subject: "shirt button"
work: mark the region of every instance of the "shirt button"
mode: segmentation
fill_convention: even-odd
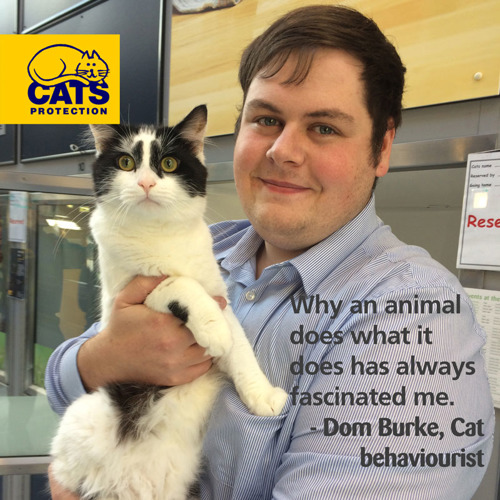
[[[255,299],[256,295],[255,290],[250,290],[246,292],[245,296],[248,301],[253,301]]]

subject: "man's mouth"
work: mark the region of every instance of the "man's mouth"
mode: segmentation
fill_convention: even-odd
[[[268,178],[260,178],[261,182],[269,189],[276,192],[287,193],[291,194],[294,193],[305,192],[308,188],[301,185],[296,184],[285,181]]]

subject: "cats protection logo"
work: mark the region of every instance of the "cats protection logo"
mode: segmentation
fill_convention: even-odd
[[[111,124],[120,122],[120,89],[119,78],[120,74],[119,35],[0,35],[0,124],[95,124],[100,123]]]

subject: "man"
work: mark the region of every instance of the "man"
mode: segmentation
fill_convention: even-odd
[[[213,228],[215,253],[228,286],[231,302],[269,379],[291,394],[280,416],[265,418],[250,415],[230,385],[223,391],[213,413],[205,441],[205,470],[200,482],[202,499],[389,499],[470,499],[482,479],[491,451],[494,416],[481,350],[485,335],[474,319],[471,305],[456,279],[420,249],[403,245],[375,215],[373,190],[376,180],[387,173],[392,142],[401,117],[404,68],[395,50],[372,21],[353,10],[338,5],[299,8],[280,19],[246,49],[239,71],[245,100],[238,120],[234,162],[236,187],[249,221],[220,223]],[[47,392],[54,407],[60,411],[78,395],[112,380],[145,381],[163,385],[183,384],[205,372],[212,365],[187,329],[175,318],[150,311],[141,304],[159,279],[138,277],[118,296],[110,326],[98,333],[97,325],[79,339],[62,345],[53,355],[47,373]]]

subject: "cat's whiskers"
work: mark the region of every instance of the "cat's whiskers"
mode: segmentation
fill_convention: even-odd
[[[110,226],[109,227],[111,231],[117,227],[121,227],[126,219],[130,206],[130,205],[119,203],[118,207],[112,210],[112,217],[109,222]]]
[[[80,209],[83,207],[88,207],[88,202],[85,202],[73,208],[67,215],[70,221],[75,223],[75,224],[79,225],[87,218],[91,215],[90,209],[83,211]],[[58,238],[54,247],[52,251],[53,256],[56,257],[63,242],[67,237],[71,229],[67,230],[59,230]],[[77,212],[75,216],[71,217],[74,212]]]
[[[161,142],[166,144],[166,147],[170,146],[171,144],[175,142],[175,141],[179,135],[173,130],[175,129],[166,128],[168,129],[163,129],[163,133],[161,137],[160,138]]]
[[[105,197],[101,197],[99,204],[106,210],[106,206],[110,205],[117,205],[117,208],[114,206],[106,212],[111,212],[112,216],[110,220],[110,228],[114,227],[116,223],[122,209],[122,205],[120,201],[120,196],[117,194],[110,195],[109,192]]]
[[[131,205],[129,204],[122,204],[117,212],[116,217],[115,223],[119,225],[120,227],[123,225],[127,218]]]
[[[227,220],[227,216],[226,216],[221,212],[212,207],[207,206],[207,208],[205,216],[205,220],[206,220],[208,224],[212,224],[216,222]]]

